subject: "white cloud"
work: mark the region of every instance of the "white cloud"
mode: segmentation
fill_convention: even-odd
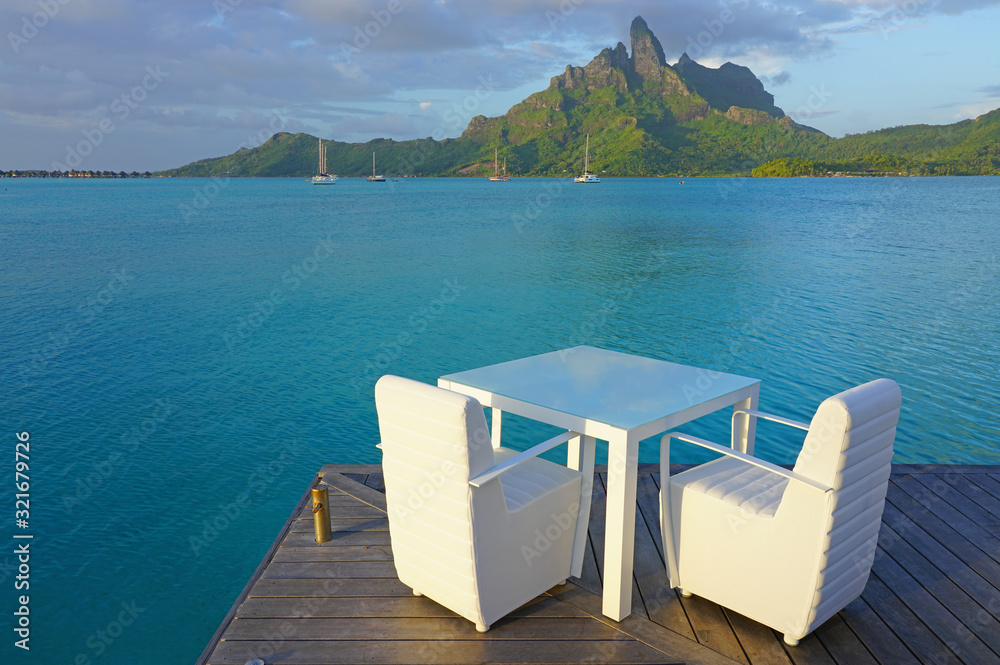
[[[602,48],[628,41],[629,23],[641,13],[673,62],[684,52],[709,65],[731,60],[772,77],[768,83],[778,85],[788,76],[789,64],[836,51],[841,34],[875,29],[879,21],[893,29],[936,14],[956,15],[999,2],[995,0],[931,0],[902,4],[889,0],[735,0],[713,4],[697,0],[606,0],[599,2],[466,0],[448,3],[431,0],[305,0],[193,0],[71,0],[14,48],[7,37],[0,46],[0,114],[4,115],[4,132],[34,131],[43,126],[80,126],[97,119],[111,101],[141,83],[147,66],[160,67],[171,74],[129,118],[133,130],[173,132],[174,141],[195,152],[203,147],[205,133],[222,132],[221,141],[239,137],[238,117],[265,117],[274,108],[286,106],[300,127],[338,130],[358,139],[428,130],[421,124],[432,120],[431,102],[411,99],[399,106],[401,93],[427,100],[432,89],[435,109],[448,109],[476,89],[480,77],[492,77],[500,91],[543,87],[568,64],[584,65]],[[15,34],[40,8],[38,0],[6,0],[0,8],[0,22]],[[46,167],[25,162],[16,167]],[[413,108],[414,117],[397,111]]]

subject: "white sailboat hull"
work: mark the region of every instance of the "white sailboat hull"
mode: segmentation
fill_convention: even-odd
[[[587,133],[585,155],[585,166],[583,174],[574,177],[574,183],[600,183],[600,178],[589,170],[589,135]]]
[[[320,137],[318,146],[317,173],[311,179],[311,183],[315,185],[336,184],[339,176],[327,173],[326,155],[323,147],[322,140]]]

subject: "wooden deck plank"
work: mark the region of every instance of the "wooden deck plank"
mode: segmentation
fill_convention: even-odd
[[[239,613],[242,618],[278,618],[301,617],[326,618],[360,618],[439,617],[457,618],[458,615],[426,597],[416,597],[411,594],[403,596],[369,597],[353,598],[342,596],[320,596],[309,599],[313,602],[304,603],[302,598],[274,596],[247,598]],[[551,596],[543,595],[513,611],[509,616],[513,617],[552,618],[584,618],[589,615]]]
[[[596,620],[612,626],[657,649],[680,658],[689,665],[734,665],[738,662],[705,647],[669,629],[642,617],[634,615],[627,617],[620,622],[614,621],[602,615],[601,598],[573,585],[565,585],[549,591],[552,595],[586,612]]]
[[[602,592],[602,586],[593,546],[589,536],[586,541],[586,548],[583,568],[582,569],[581,577],[573,581],[592,593],[600,595]]]
[[[995,532],[1000,525],[1000,519],[978,504],[945,480],[948,475],[953,476],[957,474],[918,474],[909,477],[921,484],[963,515],[967,519],[977,525],[990,531],[996,541]]]
[[[646,617],[663,625],[670,625],[674,631],[694,640],[694,634],[690,627],[676,592],[669,586],[664,562],[656,543],[660,538],[660,531],[657,517],[652,528],[643,512],[649,510],[650,497],[658,497],[658,490],[649,474],[643,474],[638,480],[635,528],[636,537],[635,542],[633,571]]]
[[[969,479],[959,474],[942,474],[937,477],[974,504],[977,508],[982,510],[988,516],[988,520],[976,521],[986,529],[995,537],[1000,538],[1000,499],[990,494]],[[989,478],[983,474],[976,474],[984,478]],[[976,520],[975,516],[966,514],[971,518]]]
[[[293,563],[277,562],[272,562],[263,573],[262,578],[269,578],[332,579],[386,577],[393,578],[397,576],[394,563],[390,561],[322,561],[320,562],[297,562]]]
[[[260,578],[248,597],[359,597],[363,598],[412,596],[412,590],[395,578],[365,578],[316,580],[312,579],[280,578]]]
[[[1000,659],[1000,466],[894,465],[877,558],[866,592],[795,647],[786,647],[777,632],[701,598],[681,599],[667,588],[659,533],[657,465],[642,465],[638,482],[633,600],[640,612],[618,623],[602,616],[600,595],[603,563],[605,479],[598,468],[584,570],[580,579],[542,595],[494,625],[487,634],[477,634],[471,623],[424,597],[415,597],[396,577],[387,527],[381,468],[377,465],[326,465],[319,486],[328,486],[334,539],[316,544],[307,492],[198,663],[244,663],[255,657],[279,663],[446,663],[681,662],[710,665],[828,665],[937,663],[971,665]]]
[[[376,473],[369,473],[365,485],[384,494],[385,490],[384,479],[384,474],[380,471]]]
[[[384,640],[411,641],[423,639],[431,635],[442,641],[476,641],[491,642],[507,640],[530,640],[547,644],[571,641],[632,641],[628,635],[585,616],[579,618],[515,617],[509,616],[496,622],[487,633],[478,633],[471,622],[461,617],[447,616],[353,617],[300,617],[294,623],[296,640]],[[239,618],[232,623],[224,636],[226,640],[252,639],[258,636],[278,633],[289,621],[283,618]]]
[[[993,620],[1000,619],[1000,591],[970,567],[937,539],[893,505],[887,503],[883,516],[883,525],[907,543],[929,561],[978,603],[987,617],[992,616]],[[953,548],[962,549],[959,545],[953,542]],[[965,549],[972,549],[971,544]]]
[[[839,614],[834,616],[816,629],[814,634],[838,664],[847,665],[880,665],[876,659]]]
[[[358,519],[362,518],[371,519],[386,518],[386,512],[366,504],[359,504],[355,498],[347,495],[341,495],[345,501],[352,502],[348,505],[337,505],[331,500],[329,504],[330,511],[329,511],[331,519]],[[296,521],[312,525],[313,521],[311,510],[307,508],[307,510],[297,517]]]
[[[335,532],[352,531],[388,531],[388,521],[384,512],[378,517],[340,518],[335,515],[330,518],[331,531]],[[311,515],[307,518],[293,520],[291,531],[296,532],[305,532],[314,533],[314,522]],[[364,507],[372,510],[376,510],[368,506]]]
[[[640,474],[637,485],[637,502],[641,521],[637,523],[637,530],[645,529],[649,534],[655,551],[645,554],[655,567],[648,575],[641,578],[637,575],[637,580],[649,618],[662,625],[669,626],[675,631],[692,640],[696,639],[695,635],[676,590],[668,587],[668,582],[662,549],[662,540],[659,522],[659,488],[653,474]]]
[[[988,496],[1000,501],[1000,479],[992,475],[986,474],[957,474],[957,476],[967,481],[981,490]],[[995,510],[991,510],[994,514],[999,515]]]
[[[316,543],[314,531],[289,531],[284,541],[284,545],[298,547],[314,547],[331,548],[343,546],[354,546],[358,545],[365,546],[387,546],[391,545],[388,531],[348,531],[332,533],[332,539],[324,543]]]
[[[948,640],[969,641],[980,641],[970,630],[974,628],[993,655],[1000,663],[1000,622],[986,612],[984,608],[887,525],[883,523],[879,536],[880,553],[888,554],[922,589],[927,591],[948,613],[941,621],[952,626],[949,630]],[[903,583],[893,583],[893,589],[907,599],[918,592]],[[1000,610],[1000,595],[998,595],[996,609]],[[976,647],[973,652],[982,653]],[[882,566],[878,566],[878,570],[884,570]]]
[[[724,655],[736,662],[749,664],[737,637],[722,608],[714,603],[698,597],[682,598],[677,590],[671,590],[673,600],[664,596],[666,603],[656,609],[659,618],[663,619],[674,630],[688,636],[704,646]],[[637,485],[637,501],[641,512],[647,520],[655,522],[655,527],[649,529],[659,537],[659,473],[654,474],[643,474]],[[660,539],[658,551],[665,581],[665,565],[662,559],[662,539]],[[676,469],[672,464],[671,469],[672,474]]]
[[[346,477],[342,474],[334,473],[325,473],[322,478],[322,484],[335,488],[368,504],[384,511],[386,510],[386,501],[385,494],[361,484],[355,482]]]
[[[958,473],[966,475],[991,474],[1000,474],[1000,465],[979,465],[957,464],[892,464],[892,473],[896,475],[934,474],[951,473]]]
[[[337,561],[392,560],[391,545],[355,545],[351,546],[342,545],[334,547],[303,547],[283,546],[274,554],[273,561],[282,562]]]
[[[732,627],[729,623],[723,608],[708,600],[695,596],[681,598],[681,602],[699,643],[713,650],[723,654],[738,663],[750,664]]]
[[[362,473],[366,474],[373,473],[382,473],[382,464],[328,464],[322,466],[318,474],[321,479],[329,474],[358,473]]]
[[[253,641],[237,640],[222,642],[208,665],[243,665],[250,659],[261,658],[266,662],[279,662],[283,665],[349,665],[357,663],[381,665],[466,665],[470,663],[517,664],[577,664],[582,663],[635,664],[648,663],[669,665],[680,661],[665,659],[663,654],[639,642],[622,640],[601,642],[589,640],[548,642],[533,640],[341,640],[293,640],[276,638]]]
[[[864,593],[865,600],[881,618],[908,646],[922,663],[934,663],[938,665],[956,665],[960,662],[953,652],[910,610],[876,574],[872,573]],[[835,653],[835,658],[840,659]]]
[[[872,570],[894,593],[937,637],[942,643],[954,653],[958,654],[958,648],[970,655],[972,662],[987,662],[998,657],[938,600],[892,557],[884,555],[876,557]]]
[[[730,610],[724,610],[727,618],[741,646],[746,657],[750,663],[767,663],[771,665],[792,665],[792,662],[773,630],[737,612]]]
[[[878,663],[897,665],[919,665],[919,661],[901,640],[871,608],[863,596],[856,599],[839,613],[845,623],[858,637]],[[836,662],[851,665],[841,661]]]
[[[787,653],[794,665],[837,665],[836,661],[831,656],[814,632],[802,639],[796,647],[785,647]],[[774,636],[778,639],[783,639],[776,631]]]
[[[887,500],[907,517],[920,525],[921,528],[930,534],[942,545],[950,551],[965,565],[983,577],[996,587],[1000,588],[1000,564],[990,557],[966,537],[965,529],[956,530],[947,519],[949,511],[942,511],[947,516],[943,519],[936,514],[940,509],[932,511],[929,507],[909,494],[892,480],[888,489]],[[930,501],[936,505],[944,502],[940,498]]]
[[[957,529],[971,542],[996,561],[1000,563],[1000,540],[986,527],[995,527],[999,524],[985,511],[945,483],[932,473],[903,477],[897,484],[931,511]]]
[[[606,519],[606,493],[604,483],[599,473],[595,473],[595,478],[593,484],[591,510],[588,532],[589,541],[594,554],[598,577],[602,584],[604,579],[603,570],[605,539],[606,533],[605,529]]]

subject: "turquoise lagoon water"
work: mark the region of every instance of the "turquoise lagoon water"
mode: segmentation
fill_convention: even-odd
[[[706,179],[610,180],[580,189],[567,180],[517,179],[511,181],[410,179],[378,185],[347,179],[331,187],[313,187],[298,179],[246,180],[0,181],[0,262],[2,266],[0,414],[8,452],[7,533],[31,534],[30,588],[31,656],[37,663],[191,663],[203,648],[321,464],[379,462],[373,383],[383,372],[431,381],[444,374],[583,343],[761,378],[761,407],[804,420],[829,393],[884,375],[901,384],[905,402],[896,443],[896,462],[998,463],[998,271],[1000,180],[984,178],[792,180]],[[19,431],[30,432],[30,523],[26,530],[15,527],[14,450]],[[12,539],[0,559],[5,654],[12,654],[17,596]],[[776,462],[791,462],[800,439],[762,424],[757,449]],[[725,441],[726,415],[685,429]],[[506,431],[525,444],[548,433],[529,422],[516,422]],[[702,459],[678,446],[677,462]],[[646,443],[642,460],[656,460],[655,444]]]

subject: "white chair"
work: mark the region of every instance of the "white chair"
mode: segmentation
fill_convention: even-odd
[[[784,642],[793,645],[860,595],[867,583],[875,551],[887,487],[901,397],[898,385],[889,379],[877,379],[822,401],[809,425],[750,410],[741,417],[763,418],[808,431],[792,472],[728,448],[674,431],[661,440],[661,523],[670,587],[679,587],[683,595],[696,594],[784,633]],[[726,455],[677,475],[669,476],[670,438],[693,443]]]
[[[485,632],[492,623],[566,579],[581,573],[589,511],[594,456],[592,440],[570,431],[521,453],[503,448],[493,449],[482,406],[472,397],[396,376],[383,376],[375,386],[391,544],[398,578],[418,595],[424,595],[475,623],[478,631]],[[577,471],[534,456],[570,440],[589,449],[574,451],[582,469]]]

